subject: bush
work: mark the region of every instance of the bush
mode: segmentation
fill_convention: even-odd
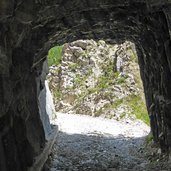
[[[51,48],[48,53],[48,65],[50,66],[55,65],[59,65],[61,61],[62,56],[62,52],[63,46],[56,46],[52,48]]]

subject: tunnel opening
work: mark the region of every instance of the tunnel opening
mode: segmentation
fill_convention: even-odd
[[[48,57],[50,70],[49,71],[48,80],[50,89],[54,97],[56,112],[56,119],[51,122],[59,126],[59,137],[52,150],[52,154],[45,166],[44,171],[56,169],[61,170],[69,169],[96,170],[132,168],[137,164],[133,158],[139,155],[144,147],[143,143],[150,130],[148,126],[150,124],[145,104],[144,92],[139,70],[138,59],[135,44],[127,40],[121,44],[110,44],[102,40],[96,41],[92,40],[78,40],[68,43],[66,43],[61,46],[56,46],[49,50]],[[152,136],[149,136],[147,142],[152,143]],[[129,150],[134,152],[134,154],[129,154]],[[144,162],[143,158],[140,163]],[[134,143],[134,150],[132,145]]]
[[[118,120],[128,118],[140,119],[149,125],[149,119],[145,104],[144,91],[140,75],[137,52],[134,43],[127,41],[121,44],[108,44],[102,40],[97,41],[91,40],[79,40],[65,44],[61,46],[56,46],[49,50],[48,57],[50,69],[50,73],[48,76],[48,80],[50,88],[54,97],[55,107],[56,111],[65,113],[90,115],[91,116],[102,116],[106,118],[112,118]]]
[[[150,117],[150,123],[154,141],[161,149],[159,153],[163,152],[170,153],[171,141],[171,91],[170,87],[171,81],[171,61],[170,57],[171,51],[171,39],[170,29],[171,25],[170,0],[125,0],[114,1],[110,0],[96,0],[92,1],[88,0],[74,0],[70,1],[62,0],[56,1],[42,0],[18,2],[2,0],[0,7],[0,23],[1,27],[0,32],[0,79],[1,83],[0,98],[0,155],[2,159],[0,162],[0,170],[15,170],[19,171],[28,170],[31,166],[33,171],[37,170],[37,160],[42,153],[45,155],[46,146],[49,141],[46,135],[45,127],[50,125],[48,119],[44,122],[41,116],[46,113],[45,106],[46,100],[43,94],[45,89],[45,75],[47,74],[46,57],[48,49],[57,44],[62,44],[76,40],[83,39],[94,39],[98,40],[103,39],[108,42],[113,43],[123,43],[123,39],[135,42],[139,59],[141,77],[143,81],[147,109]],[[161,170],[165,170],[170,165],[161,163]],[[156,158],[152,155],[151,158]]]

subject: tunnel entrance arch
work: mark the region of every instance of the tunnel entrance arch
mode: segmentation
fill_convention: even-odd
[[[47,51],[56,44],[62,44],[65,42],[69,42],[80,39],[104,39],[109,42],[121,42],[128,40],[135,42],[139,58],[141,74],[144,86],[148,112],[151,119],[151,126],[155,140],[164,149],[169,149],[171,145],[171,123],[170,106],[171,96],[170,85],[171,81],[170,74],[171,70],[170,51],[170,2],[166,0],[164,1],[153,0],[147,1],[139,0],[127,1],[123,0],[119,1],[104,0],[90,1],[88,0],[80,2],[79,0],[67,1],[63,0],[55,1],[44,0],[36,1],[25,1],[22,3],[13,2],[2,0],[0,7],[0,22],[1,28],[0,33],[1,41],[0,46],[1,52],[0,78],[1,82],[0,99],[1,112],[0,116],[1,128],[1,135],[0,148],[2,152],[2,156],[5,160],[0,163],[1,170],[7,170],[16,168],[17,170],[25,170],[34,163],[33,159],[41,153],[45,146],[46,142],[39,111],[37,99],[42,88],[36,80],[39,80],[41,76],[43,63],[46,59]],[[29,96],[31,91],[34,96]]]
[[[114,118],[117,120],[129,118],[142,120],[149,125],[149,121],[146,108],[144,102],[144,92],[140,75],[136,50],[135,45],[131,42],[127,41],[122,44],[108,44],[102,40],[97,41],[91,40],[78,40],[73,42],[65,44],[61,46],[56,46],[49,50],[48,57],[48,61],[50,68],[50,72],[48,76],[48,80],[51,91],[54,97],[55,107],[57,112],[69,113],[95,116],[93,117],[101,116],[108,118]]]
[[[51,91],[54,96],[54,100],[57,113],[56,114],[57,119],[51,121],[55,124],[59,125],[59,136],[52,150],[51,156],[46,164],[46,168],[54,168],[58,170],[65,168],[71,170],[82,168],[82,170],[86,170],[87,166],[91,170],[103,170],[114,167],[120,170],[137,165],[133,159],[136,155],[145,137],[149,132],[149,127],[142,122],[149,124],[146,108],[143,99],[144,93],[139,72],[136,53],[134,44],[128,41],[121,44],[114,44],[116,45],[107,44],[102,40],[97,41],[91,40],[76,40],[76,41],[52,48],[49,52],[48,58],[50,66],[50,71],[48,76],[48,80]],[[136,151],[133,153],[127,154],[128,148],[133,143],[135,148],[129,148],[130,151]],[[113,150],[113,146],[120,151]],[[115,166],[114,163],[121,163]],[[63,149],[64,145],[67,150]],[[137,125],[136,129],[133,125]],[[65,160],[65,164],[61,161]],[[120,125],[118,130],[119,123]]]
[[[169,86],[161,86],[161,84],[166,84],[163,82],[171,82],[170,78],[168,77],[168,73],[170,72],[168,60],[168,54],[165,53],[165,48],[169,49],[169,35],[167,31],[167,25],[166,23],[166,27],[160,26],[157,29],[155,26],[158,22],[167,23],[166,17],[163,12],[155,12],[149,13],[144,3],[137,5],[131,5],[123,7],[122,5],[111,6],[108,11],[104,10],[110,6],[107,5],[103,7],[94,7],[90,10],[86,10],[81,8],[79,12],[75,11],[69,15],[59,16],[59,24],[57,29],[53,32],[51,34],[49,41],[52,45],[58,44],[62,44],[65,42],[71,42],[75,40],[82,39],[92,39],[96,40],[103,39],[109,43],[122,43],[126,40],[129,40],[135,43],[138,55],[141,76],[143,81],[145,93],[147,108],[149,115],[151,119],[151,126],[155,141],[161,144],[168,144],[168,140],[163,133],[168,131],[170,126],[166,129],[164,125],[157,123],[164,123],[168,125],[167,118],[170,114],[166,114],[168,110],[165,103],[169,100]],[[160,32],[167,34],[161,37],[156,36]],[[161,40],[165,42],[165,45],[160,44]],[[161,133],[162,137],[158,138]],[[115,11],[116,7],[119,10]],[[165,60],[164,58],[160,56],[165,56]],[[159,105],[163,103],[162,107]],[[146,9],[143,12],[144,7]],[[163,115],[160,113],[166,113]],[[142,15],[137,15],[139,13]],[[163,99],[167,99],[166,101]]]

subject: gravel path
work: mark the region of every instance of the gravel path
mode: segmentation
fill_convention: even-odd
[[[145,169],[148,164],[148,160],[144,157],[143,152],[142,145],[144,141],[144,137],[149,133],[149,127],[140,121],[132,121],[130,120],[121,122],[113,120],[101,118],[95,118],[88,116],[68,114],[63,114],[59,113],[57,121],[52,121],[59,126],[59,134],[53,148],[52,155],[51,155],[46,169],[50,171],[115,171],[119,170],[123,171],[125,170],[129,171],[135,170],[140,171]]]

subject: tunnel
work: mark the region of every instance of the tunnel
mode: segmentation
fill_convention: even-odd
[[[47,54],[49,49],[57,44],[62,44],[76,40],[83,39],[91,39],[98,40],[102,39],[111,44],[120,43],[127,41],[132,41],[136,46],[141,76],[143,83],[147,109],[150,120],[152,134],[156,143],[159,144],[163,152],[169,152],[171,145],[171,76],[171,0],[94,0],[71,0],[73,1],[63,0],[1,0],[0,3],[0,105],[0,171],[17,171],[38,170],[39,165],[43,165],[46,160],[43,156],[47,153],[48,145],[51,146],[53,142],[47,134],[56,134],[55,128],[51,126],[43,104],[46,103],[44,92],[46,75],[48,73],[47,60]],[[42,120],[42,115],[46,119]]]

